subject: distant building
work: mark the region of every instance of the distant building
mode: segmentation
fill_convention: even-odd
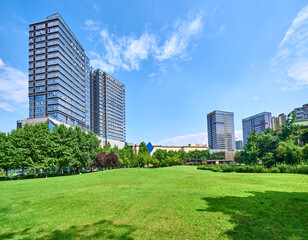
[[[272,129],[277,130],[278,125],[279,126],[281,126],[285,125],[286,119],[286,115],[284,113],[280,114],[278,117],[274,117],[274,115],[271,119],[271,125]]]
[[[207,116],[208,138],[209,149],[234,150],[235,148],[235,144],[234,121],[234,115],[232,112],[220,111],[216,110],[206,115]]]
[[[92,107],[91,112],[92,128],[95,133],[99,134],[99,136],[109,140],[110,139],[125,142],[126,138],[126,130],[125,107],[125,86],[120,82],[111,76],[107,73],[98,69],[91,72],[91,83]]]
[[[297,121],[308,120],[308,104],[304,104],[302,107],[296,108],[295,107],[294,111],[296,115],[296,120],[294,121]]]
[[[255,129],[256,133],[262,132],[260,131],[265,132],[267,128],[271,128],[271,113],[269,112],[263,112],[246,118],[242,120],[243,134],[244,145],[246,145],[247,141],[248,136],[249,138],[249,133],[252,133]]]
[[[157,145],[153,145],[150,143],[148,143],[147,146],[148,149],[150,154],[153,155],[154,152],[159,149],[164,150],[171,151],[169,150],[177,151],[182,150],[186,152],[192,151],[195,150],[209,150],[208,146],[207,145],[197,144],[189,144],[186,146],[167,146]],[[127,144],[130,145],[133,149],[135,154],[138,154],[139,152],[139,145],[137,144]]]
[[[236,148],[236,150],[242,150],[243,148],[243,141],[241,140],[239,140],[235,142]]]

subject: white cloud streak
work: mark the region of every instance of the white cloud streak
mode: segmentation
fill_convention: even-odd
[[[202,133],[190,134],[182,136],[179,136],[163,140],[156,143],[156,144],[160,145],[177,146],[184,146],[191,143],[194,144],[207,144],[208,142],[208,137],[207,132],[200,132]]]
[[[290,27],[287,31],[282,41],[280,42],[276,56],[272,60],[272,65],[275,71],[279,72],[279,80],[282,85],[282,90],[296,90],[303,89],[308,87],[308,5],[307,5],[301,9],[301,10],[293,21]]]
[[[7,111],[12,111],[18,107],[23,106],[27,103],[28,99],[28,79],[27,74],[23,72],[4,63],[0,57],[0,87],[1,85],[0,92],[0,108],[1,108]]]
[[[189,144],[207,144],[208,146],[208,133],[206,132],[202,132],[194,134],[189,134],[182,136],[178,136],[160,141],[155,144],[161,145],[174,146],[185,146]],[[242,130],[235,130],[235,140],[241,140],[243,139],[243,135]]]
[[[176,61],[176,60],[185,58],[187,54],[186,52],[193,37],[200,33],[202,29],[202,18],[200,15],[185,21],[179,21],[174,28],[160,44],[160,37],[145,30],[140,36],[133,36],[135,35],[118,37],[112,34],[105,28],[101,28],[98,23],[92,20],[85,21],[86,29],[91,31],[91,38],[94,42],[94,34],[101,48],[99,51],[95,51],[90,52],[91,58],[91,63],[95,68],[99,67],[106,71],[111,72],[118,70],[132,71],[133,70],[139,70],[141,62],[151,58],[158,63],[168,60]]]

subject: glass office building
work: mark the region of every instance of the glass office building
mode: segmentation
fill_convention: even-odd
[[[111,76],[107,73],[98,69],[94,71],[91,71],[91,99],[92,103],[91,114],[91,118],[93,131],[103,138],[125,142],[126,138],[125,105],[125,85],[120,82]]]
[[[43,21],[31,24],[29,27],[29,118],[51,117],[72,126],[79,126],[85,130],[91,130],[90,97],[90,82],[89,59],[85,53],[86,52],[60,15],[58,13],[48,17]]]
[[[271,128],[271,115],[273,115],[269,112],[263,112],[246,118],[242,120],[243,134],[244,145],[246,145],[247,141],[248,136],[249,138],[249,133],[252,133],[255,129],[256,133],[262,132],[260,131],[265,132],[267,128]]]
[[[217,110],[207,114],[208,139],[209,149],[215,149],[234,150],[235,148],[235,144],[234,121],[234,115],[232,112],[218,111]]]

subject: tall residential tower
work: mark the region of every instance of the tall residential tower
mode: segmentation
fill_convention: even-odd
[[[92,104],[91,114],[92,124],[93,131],[103,138],[106,139],[110,139],[125,142],[126,138],[126,131],[125,108],[125,86],[120,82],[105,72],[104,72],[99,69],[91,72],[91,82]]]
[[[232,112],[218,111],[217,110],[207,114],[208,137],[208,142],[210,149],[217,149],[234,150],[235,148],[235,144],[234,121],[234,115]]]
[[[50,16],[45,20],[36,23],[30,24],[29,29],[29,118],[51,117],[72,126],[79,126],[85,130],[91,130],[90,113],[90,83],[89,60],[84,49],[60,15],[57,13]]]
[[[242,120],[243,134],[244,145],[246,145],[247,141],[248,136],[249,138],[249,133],[252,133],[255,129],[256,133],[262,132],[260,131],[265,132],[267,128],[271,128],[271,113],[269,112],[263,112],[246,118]]]

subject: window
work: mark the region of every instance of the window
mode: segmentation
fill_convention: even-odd
[[[36,25],[35,28],[36,30],[40,29],[45,28],[45,24],[43,23],[44,24]]]

